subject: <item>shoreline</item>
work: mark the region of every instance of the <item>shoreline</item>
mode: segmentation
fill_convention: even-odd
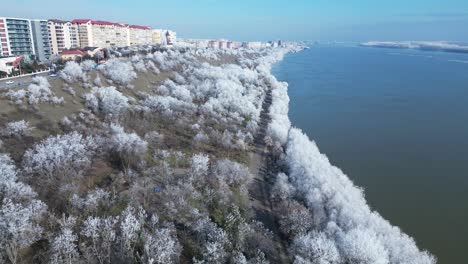
[[[436,263],[436,258],[426,251],[420,251],[412,238],[401,232],[399,228],[392,225],[375,211],[371,210],[367,204],[361,189],[355,186],[349,178],[338,168],[330,164],[328,158],[320,152],[314,141],[310,140],[300,129],[293,127],[287,114],[289,109],[289,97],[287,93],[287,83],[277,84],[278,95],[273,97],[273,102],[270,112],[273,118],[273,122],[269,126],[270,135],[280,142],[285,149],[283,160],[287,165],[286,173],[290,182],[304,200],[314,215],[318,215],[322,219],[317,219],[317,225],[322,227],[317,232],[310,235],[295,238],[299,244],[306,239],[325,241],[336,246],[332,251],[339,251],[344,256],[350,245],[342,245],[348,239],[354,243],[371,243],[374,247],[375,252],[360,252],[362,257],[369,253],[368,258],[374,259],[375,263],[403,263],[407,262],[428,263]],[[352,252],[349,260],[353,260]],[[307,257],[305,254],[300,257]]]

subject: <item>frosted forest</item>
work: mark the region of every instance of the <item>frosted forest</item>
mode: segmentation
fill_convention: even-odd
[[[299,52],[302,47],[226,50],[176,46],[170,49],[110,51],[112,59],[98,65],[94,61],[68,62],[56,81],[37,76],[29,86],[0,91],[0,263],[265,263],[330,264],[347,263],[372,264],[435,263],[436,259],[428,252],[418,248],[415,241],[368,206],[362,189],[358,187],[317,148],[316,144],[288,121],[288,84],[277,80],[270,72],[272,66],[290,52]]]

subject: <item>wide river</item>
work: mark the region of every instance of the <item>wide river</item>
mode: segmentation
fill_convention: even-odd
[[[468,263],[468,54],[463,54],[409,50],[369,48],[353,46],[328,46],[316,45],[303,52],[287,55],[284,60],[273,68],[273,73],[278,79],[289,83],[290,109],[289,115],[293,125],[305,131],[309,136],[329,158],[332,163],[343,170],[357,185],[363,187],[369,204],[385,218],[414,238],[421,249],[426,249],[438,257],[438,263]]]

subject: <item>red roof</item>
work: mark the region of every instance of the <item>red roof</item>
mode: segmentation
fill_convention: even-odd
[[[102,21],[96,20],[98,21],[92,20],[91,19],[91,24],[96,25],[103,25],[114,26],[125,27],[125,25],[120,23],[110,22],[106,21]]]
[[[128,26],[131,28],[138,29],[142,29],[147,30],[151,29],[150,27],[146,26],[132,25]]]
[[[90,21],[92,20],[90,19],[75,19],[70,22],[78,24],[84,24],[89,22]]]
[[[13,67],[17,67],[23,58],[21,57],[17,57],[13,63],[12,62],[13,66]]]
[[[85,53],[80,50],[64,50],[63,52],[62,50],[62,55],[82,55]]]

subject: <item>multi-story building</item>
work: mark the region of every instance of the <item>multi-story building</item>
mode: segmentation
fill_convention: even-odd
[[[32,33],[30,20],[26,19],[0,17],[0,32],[3,33],[1,38],[2,46],[2,56],[23,55],[28,55],[35,54],[33,43],[33,37]]]
[[[71,23],[71,22],[53,19],[48,21],[50,43],[52,54],[61,54],[65,50],[74,49],[80,46],[79,40],[78,29],[77,25]]]
[[[151,44],[152,42],[152,35],[153,33],[150,27],[145,26],[131,25],[127,27],[129,32],[128,35],[128,44],[129,46],[134,45],[140,45]]]
[[[78,33],[79,47],[83,47],[94,46],[92,45],[93,39],[92,30],[91,19],[76,19],[70,22],[76,26]]]
[[[35,55],[37,59],[42,61],[47,59],[50,55],[50,46],[48,29],[46,20],[43,20],[15,18],[0,17],[0,37],[1,49],[0,56],[22,56]]]
[[[6,56],[10,56],[9,51],[6,33],[5,23],[4,19],[1,19],[0,17],[0,57]]]
[[[44,61],[49,58],[51,54],[49,34],[47,20],[38,20],[30,20],[31,26],[32,35],[33,35],[34,52],[36,56],[40,61]]]
[[[163,31],[160,29],[152,29],[152,39],[151,43],[154,44],[162,44],[163,36],[162,38]]]
[[[163,45],[172,46],[176,41],[176,32],[169,30],[163,29],[165,30],[161,30],[161,43],[159,43]]]
[[[129,37],[128,26],[124,24],[104,21],[98,21],[87,19],[77,19],[72,21],[72,24],[75,24],[77,26],[80,43],[80,47],[85,47],[89,46],[94,47],[119,47],[128,46]]]

